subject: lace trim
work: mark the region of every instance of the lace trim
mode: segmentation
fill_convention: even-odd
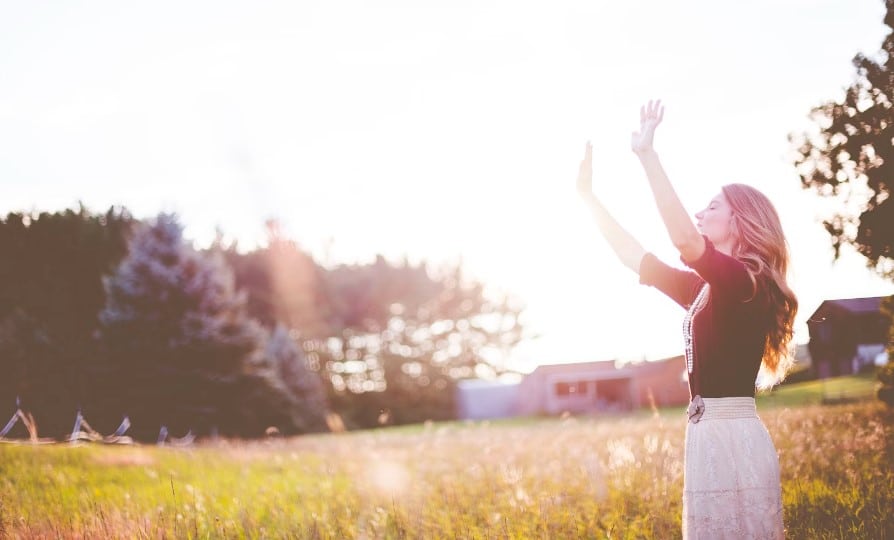
[[[706,282],[700,290],[694,301],[690,306],[684,319],[683,324],[684,349],[687,368],[689,374],[693,374],[694,364],[694,343],[692,330],[694,317],[698,313],[705,307],[709,290],[709,286]]]

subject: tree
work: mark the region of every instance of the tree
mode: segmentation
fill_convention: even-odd
[[[835,213],[824,220],[824,226],[830,235],[837,259],[843,245],[850,244],[866,257],[868,266],[883,276],[894,279],[894,198],[891,191],[894,186],[894,49],[894,36],[890,32],[883,41],[882,49],[875,58],[857,54],[852,62],[857,70],[855,82],[846,89],[842,98],[824,103],[813,109],[811,115],[819,132],[789,136],[797,153],[794,162],[801,177],[802,186],[818,195],[835,201]],[[894,30],[894,0],[886,0],[887,11],[884,20],[885,25]]]
[[[221,406],[222,416],[229,420],[222,427],[224,432],[243,436],[258,437],[268,433],[269,428],[276,428],[275,432],[284,435],[290,435],[328,430],[327,422],[328,406],[324,386],[317,373],[307,369],[305,356],[284,327],[279,324],[269,336],[262,351],[249,357],[243,374],[232,388],[231,399]]]
[[[366,427],[382,423],[406,423],[455,418],[454,402],[456,382],[461,379],[498,374],[506,370],[505,361],[509,352],[523,338],[523,328],[519,320],[522,305],[512,297],[492,298],[481,283],[464,278],[460,264],[437,272],[429,272],[425,264],[391,263],[380,257],[368,265],[343,265],[327,271],[324,282],[328,303],[332,308],[331,335],[322,339],[307,339],[305,344],[311,363],[320,366],[332,386],[331,398],[335,409],[345,417],[350,425]]]
[[[300,432],[322,431],[326,429],[326,415],[328,411],[326,391],[318,373],[309,369],[305,355],[284,325],[278,324],[267,341],[265,352],[270,368],[269,380],[281,387],[280,392],[287,397],[288,405],[283,410],[290,415],[288,426]]]
[[[278,323],[286,326],[307,353],[307,366],[325,381],[331,406],[353,427],[371,427],[383,422],[398,423],[453,418],[455,385],[458,379],[505,372],[504,362],[510,350],[522,339],[523,330],[518,318],[523,306],[513,298],[486,294],[484,285],[464,277],[460,265],[431,273],[425,264],[392,263],[379,256],[371,264],[345,264],[326,269],[281,234],[275,223],[268,223],[268,246],[248,253],[239,253],[233,245],[224,250],[227,261],[234,269],[238,287],[248,292],[248,311],[271,331]]]
[[[92,214],[82,204],[78,209],[36,214],[10,213],[0,223],[0,374],[0,412],[13,407],[17,396],[21,396],[23,407],[34,414],[41,434],[57,436],[70,429],[78,406],[85,398],[86,373],[100,352],[96,335],[99,326],[98,313],[105,301],[101,275],[111,271],[126,253],[126,237],[134,221],[125,209],[113,207],[103,214]]]
[[[301,335],[319,337],[329,335],[329,320],[332,313],[322,283],[326,271],[294,242],[283,235],[277,222],[271,219],[267,224],[267,245],[247,253],[239,253],[235,245],[223,246],[219,241],[211,249],[220,252],[233,271],[239,288],[249,292],[246,307],[250,316],[258,320],[267,328],[272,330],[280,323],[289,328],[299,330]]]
[[[224,414],[226,405],[239,398],[238,389],[244,385],[248,360],[259,353],[266,337],[261,327],[244,315],[244,297],[236,293],[232,275],[221,259],[198,252],[183,241],[181,226],[174,215],[161,214],[153,222],[139,225],[130,241],[129,252],[114,274],[105,279],[107,302],[100,316],[104,341],[108,349],[108,361],[97,377],[96,395],[105,397],[105,403],[96,408],[96,414],[130,414],[137,437],[151,438],[163,424],[174,431],[190,429],[207,432],[217,428],[226,432],[229,425],[238,422]]]
[[[889,327],[887,348],[886,348],[890,362],[878,372],[877,377],[881,384],[877,391],[877,397],[892,407],[894,404],[894,294],[882,300],[880,308],[883,315],[887,317],[891,324]]]

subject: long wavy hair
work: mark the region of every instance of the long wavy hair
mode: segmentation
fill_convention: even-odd
[[[789,262],[789,249],[777,211],[769,199],[758,190],[750,186],[736,183],[723,186],[722,191],[732,211],[731,230],[736,240],[733,256],[745,263],[755,288],[755,295],[759,291],[766,296],[772,316],[768,329],[759,379],[760,388],[768,388],[783,380],[793,364],[792,341],[794,322],[798,307],[798,300],[786,281]]]

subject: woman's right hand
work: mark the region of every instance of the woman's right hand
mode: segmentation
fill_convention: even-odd
[[[646,154],[653,151],[653,144],[654,134],[657,127],[663,119],[664,109],[661,105],[660,100],[654,102],[650,100],[647,105],[641,106],[640,113],[641,120],[639,132],[633,132],[631,138],[631,147],[634,153],[639,155]]]
[[[586,145],[584,157],[580,164],[577,182],[577,189],[580,196],[585,199],[588,200],[593,197],[592,188],[592,144],[588,141]]]

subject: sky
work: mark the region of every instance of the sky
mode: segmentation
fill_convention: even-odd
[[[139,218],[177,211],[195,245],[208,245],[218,229],[247,249],[263,241],[265,220],[278,218],[285,232],[324,264],[371,261],[376,254],[437,265],[461,261],[469,276],[525,301],[524,324],[536,337],[514,351],[513,366],[526,372],[539,364],[611,359],[655,359],[681,353],[682,310],[617,262],[574,190],[576,173],[586,140],[594,142],[594,190],[614,215],[648,249],[670,264],[679,264],[628,142],[643,101],[661,98],[667,109],[654,143],[686,208],[695,214],[728,182],[745,182],[763,190],[778,207],[792,250],[791,284],[801,304],[795,341],[807,341],[806,319],[825,298],[894,294],[894,285],[869,273],[860,257],[849,251],[834,265],[829,240],[819,220],[824,205],[800,187],[786,136],[811,129],[807,114],[817,104],[839,97],[854,75],[851,59],[857,52],[876,53],[888,29],[883,26],[884,4],[881,0],[631,1],[340,1],[270,2],[192,1],[137,3],[102,1],[45,3],[0,1],[0,211],[59,210],[83,203],[94,212],[122,204]]]

